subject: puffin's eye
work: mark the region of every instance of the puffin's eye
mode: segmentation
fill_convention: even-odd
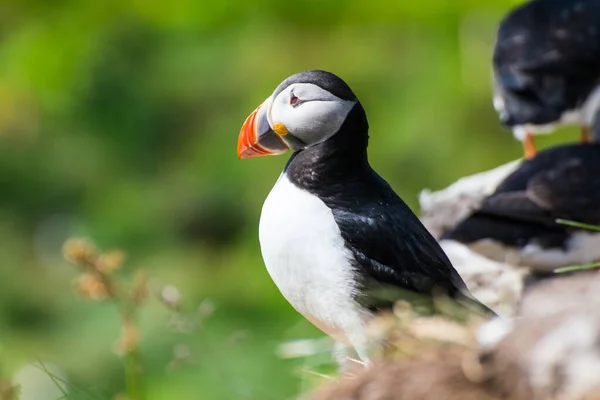
[[[290,98],[290,105],[293,107],[297,106],[300,102],[300,99],[296,96],[293,93]]]

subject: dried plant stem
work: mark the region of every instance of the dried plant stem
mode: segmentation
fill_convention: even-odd
[[[124,366],[125,370],[126,386],[129,400],[144,400],[145,397],[143,392],[142,377],[142,370],[141,355],[137,343],[136,345],[130,349],[126,348],[124,356],[125,360]],[[135,326],[133,314],[133,310],[128,310],[127,307],[120,306],[118,302],[115,302],[121,316],[122,321],[122,325],[125,330],[129,327]]]
[[[127,393],[129,400],[144,400],[145,396],[143,395],[142,384],[142,376],[141,355],[136,343],[134,348],[125,350],[125,364],[124,362]],[[133,311],[127,302],[122,302],[118,289],[107,275],[97,271],[98,276],[107,288],[108,296],[116,307],[121,317],[123,327],[135,326]]]
[[[125,365],[126,381],[127,391],[128,395],[131,400],[143,400],[144,398],[142,388],[142,382],[141,365],[140,354],[137,349],[127,354],[126,359]]]
[[[128,292],[124,292],[113,276],[114,272],[122,267],[124,256],[119,250],[100,254],[92,244],[83,240],[72,239],[66,242],[63,251],[67,260],[81,267],[84,273],[78,280],[78,291],[86,298],[97,301],[108,301],[113,304],[121,320],[122,329],[121,336],[117,349],[124,361],[127,396],[128,400],[144,400],[144,394],[142,376],[141,355],[139,349],[139,335],[135,316],[137,308],[142,304],[147,295],[146,275],[140,270]]]

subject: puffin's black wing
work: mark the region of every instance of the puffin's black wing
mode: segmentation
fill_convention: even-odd
[[[331,209],[347,248],[354,256],[356,269],[365,287],[363,293],[373,292],[380,288],[390,287],[414,292],[430,294],[434,289],[440,289],[452,297],[472,299],[465,284],[439,245],[410,209],[395,193],[386,182],[370,170],[371,175],[355,182],[345,184],[345,189],[353,193],[353,200],[336,197],[325,200]],[[377,303],[375,299],[363,299],[367,302],[375,303],[379,306],[386,306],[390,303]]]
[[[549,211],[553,216],[595,224],[600,223],[600,159],[585,163],[581,158],[573,158],[567,160],[554,168],[540,173],[531,180],[527,189],[528,197],[541,207]]]
[[[595,159],[585,159],[575,156],[564,159],[557,165],[546,170],[542,170],[531,177],[524,191],[497,193],[485,200],[480,209],[479,213],[537,223],[553,227],[557,218],[567,219],[594,224],[600,222],[600,151]]]
[[[497,89],[504,100],[505,112],[502,116],[504,124],[515,125],[528,123],[543,124],[557,121],[565,111],[578,108],[598,83],[600,75],[600,0],[535,0],[515,9],[501,22],[497,36],[493,59],[494,72]]]
[[[556,223],[558,218],[593,224],[600,224],[600,145],[570,145],[553,148],[540,153],[534,159],[524,162],[521,167],[505,180],[494,193],[485,200],[477,211],[457,225],[454,229],[444,235],[442,239],[452,239],[467,243],[487,238],[496,240],[509,245],[522,246],[534,239],[546,247],[562,247],[569,234],[570,228]]]

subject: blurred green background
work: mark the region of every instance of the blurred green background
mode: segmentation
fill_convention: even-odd
[[[237,160],[236,139],[244,118],[287,76],[306,69],[327,69],[348,81],[367,110],[371,128],[370,157],[372,164],[417,212],[416,194],[423,188],[438,189],[467,174],[485,170],[521,156],[520,145],[499,125],[490,98],[490,58],[496,24],[505,12],[520,1],[492,0],[363,1],[199,0],[143,1],[1,0],[0,13],[0,355],[6,376],[37,358],[59,367],[72,384],[107,400],[124,388],[121,360],[111,351],[120,331],[119,321],[111,305],[85,302],[71,288],[77,270],[62,260],[61,245],[68,236],[85,236],[104,248],[122,247],[129,255],[125,275],[142,267],[150,273],[155,285],[168,284],[178,287],[187,311],[211,301],[215,311],[191,334],[176,333],[169,328],[169,313],[157,302],[149,303],[142,316],[142,348],[147,399],[291,399],[300,392],[306,376],[302,360],[282,360],[275,350],[285,340],[322,336],[282,299],[263,266],[256,232],[261,206],[288,156]],[[172,366],[173,353],[183,349],[192,356],[176,369]],[[541,142],[566,141],[565,135],[556,135]]]

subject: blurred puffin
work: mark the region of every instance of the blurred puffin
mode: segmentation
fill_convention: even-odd
[[[523,142],[525,157],[532,158],[536,152],[533,134],[549,133],[559,124],[579,124],[582,130],[581,141],[585,144],[592,139],[597,140],[600,134],[596,121],[600,104],[600,0],[534,0],[517,8],[507,15],[500,24],[493,55],[494,80],[495,84],[494,106],[503,124],[512,128],[515,137]]]
[[[550,148],[539,152],[533,159],[525,160],[497,186],[493,193],[483,198],[473,211],[441,236],[442,245],[445,249],[444,240],[457,241],[494,260],[526,266],[537,272],[550,272],[559,267],[589,263],[600,260],[600,233],[571,227],[557,223],[555,219],[564,219],[600,226],[600,144],[571,144]]]
[[[350,87],[338,76],[324,71],[312,70],[293,75],[282,82],[268,99],[247,118],[241,130],[238,143],[238,158],[281,154],[291,149],[293,153],[263,206],[259,227],[259,239],[266,268],[282,294],[294,308],[316,326],[342,344],[353,348],[362,361],[368,363],[366,325],[375,312],[391,307],[396,301],[416,292],[428,299],[437,288],[465,305],[489,311],[471,296],[465,284],[435,240],[408,207],[393,190],[370,166],[367,158],[368,124],[365,111]]]

